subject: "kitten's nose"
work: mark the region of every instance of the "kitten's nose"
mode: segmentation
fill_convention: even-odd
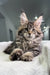
[[[32,31],[29,31],[29,35],[31,35]]]
[[[31,35],[31,33],[28,34]]]

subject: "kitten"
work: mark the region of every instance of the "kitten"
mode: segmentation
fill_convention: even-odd
[[[15,41],[8,47],[4,50],[5,53],[10,54],[10,60],[19,60],[28,61],[32,61],[32,59],[36,56],[38,56],[41,52],[40,42],[41,42],[43,35],[43,34],[40,27],[43,19],[43,16],[40,16],[37,20],[33,22],[29,22],[25,13],[23,11],[22,14],[20,16],[20,22],[21,26],[19,27],[17,36]]]

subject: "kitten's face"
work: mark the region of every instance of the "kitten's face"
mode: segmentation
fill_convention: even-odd
[[[43,16],[40,16],[37,20],[33,22],[29,22],[27,17],[25,13],[23,12],[20,16],[20,22],[22,29],[19,30],[18,34],[19,36],[23,36],[26,40],[31,40],[35,39],[38,33],[37,31],[41,31],[38,29],[42,29],[40,28],[43,18]]]
[[[35,38],[37,34],[37,32],[33,24],[33,22],[28,22],[28,24],[24,26],[27,26],[23,28],[18,32],[18,35],[22,36],[27,40],[31,40],[35,39]]]

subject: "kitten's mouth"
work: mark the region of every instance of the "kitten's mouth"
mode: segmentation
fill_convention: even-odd
[[[35,38],[35,34],[30,34],[32,35],[28,34],[24,34],[24,38],[27,40],[33,40]]]
[[[29,41],[29,40],[33,40],[34,38],[30,36],[24,38]]]

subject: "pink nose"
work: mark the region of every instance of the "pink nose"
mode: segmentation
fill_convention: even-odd
[[[29,34],[33,33],[31,32],[33,31],[29,31]]]

